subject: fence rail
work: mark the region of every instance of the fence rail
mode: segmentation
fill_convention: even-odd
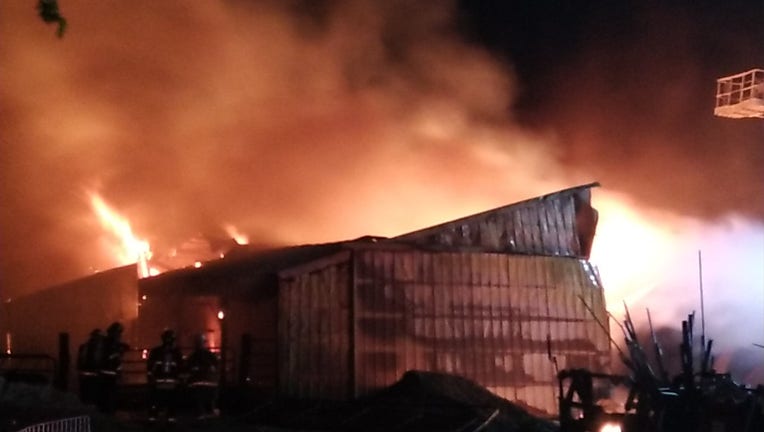
[[[79,417],[74,417],[50,421],[33,425],[31,425],[19,430],[18,432],[90,432],[91,430],[89,416],[77,416]]]

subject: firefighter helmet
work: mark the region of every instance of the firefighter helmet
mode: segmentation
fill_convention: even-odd
[[[176,341],[176,336],[175,332],[171,329],[166,329],[162,332],[161,337],[161,339],[164,344],[170,344]]]
[[[107,329],[107,334],[111,336],[117,335],[121,335],[123,332],[124,328],[121,323],[117,322],[113,322]]]
[[[197,348],[206,348],[207,342],[207,338],[205,334],[203,333],[199,333],[194,336],[194,346]]]

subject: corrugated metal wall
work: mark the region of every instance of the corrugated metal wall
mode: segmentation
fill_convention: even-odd
[[[351,314],[350,307],[350,270],[349,253],[342,253],[316,265],[281,274],[278,305],[279,389],[281,394],[295,397],[345,399],[349,397],[352,374],[350,367]]]
[[[526,256],[480,253],[436,253],[408,249],[386,250],[361,248],[307,268],[292,269],[280,275],[279,310],[279,384],[281,393],[292,396],[320,398],[344,398],[362,395],[396,382],[406,370],[415,369],[453,373],[475,380],[499,395],[549,413],[556,412],[556,383],[553,364],[547,358],[547,334],[560,368],[584,367],[596,370],[607,370],[609,359],[608,337],[586,309],[579,296],[595,311],[598,320],[607,326],[603,291],[588,262],[573,258]]]
[[[355,394],[360,395],[395,382],[406,370],[416,369],[454,373],[474,380],[502,396],[550,413],[556,412],[556,385],[553,366],[547,357],[547,335],[551,336],[552,353],[557,356],[560,368],[580,366],[602,371],[608,364],[608,338],[581,302],[579,295],[595,310],[600,321],[607,324],[603,292],[586,261],[567,258],[475,253],[427,253],[419,251],[391,251],[367,250],[356,252],[354,261],[355,369]]]
[[[432,227],[395,237],[396,241],[409,242],[430,248],[439,247],[452,249],[456,247],[492,252],[578,257],[586,257],[589,253],[590,241],[596,222],[596,213],[589,204],[589,188],[574,189],[532,200],[511,205]]]

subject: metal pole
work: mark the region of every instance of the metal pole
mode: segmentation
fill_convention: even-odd
[[[703,286],[702,263],[702,255],[701,250],[698,250],[698,258],[699,280],[700,299],[701,307],[701,347],[705,348],[705,330],[704,307],[704,295]]]

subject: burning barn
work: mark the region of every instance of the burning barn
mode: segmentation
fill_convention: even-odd
[[[407,369],[447,372],[471,378],[501,396],[547,412],[556,412],[554,365],[548,360],[548,345],[561,367],[606,368],[609,360],[608,336],[596,321],[607,323],[603,290],[595,270],[587,260],[598,217],[590,202],[591,183],[392,238],[365,237],[349,241],[254,252],[242,248],[200,267],[170,272],[139,282],[141,304],[136,329],[139,340],[146,345],[155,343],[161,329],[169,325],[183,335],[206,331],[226,358],[227,380],[256,387],[264,392],[310,398],[346,399],[364,395],[395,382]]]
[[[115,305],[99,305],[104,295],[86,290],[107,285],[109,272],[74,281],[69,296],[65,285],[18,301],[15,307],[33,308],[44,302],[51,317],[67,307],[66,320],[44,328],[49,334],[39,349],[55,355],[55,335],[63,330],[82,340],[89,329],[116,320],[125,320],[127,341],[139,351],[156,344],[164,327],[176,329],[182,345],[188,345],[193,334],[205,332],[213,348],[219,349],[226,367],[223,379],[229,384],[249,386],[262,394],[278,394],[303,398],[351,399],[390,385],[411,369],[451,373],[472,379],[500,396],[551,414],[557,411],[555,367],[548,358],[550,348],[560,368],[584,367],[594,370],[608,369],[610,339],[599,323],[607,323],[604,294],[596,271],[588,261],[598,217],[591,205],[590,183],[391,238],[363,237],[355,240],[263,250],[239,246],[217,260],[137,280],[135,266],[128,267],[122,282],[107,290]],[[39,337],[28,319],[12,326],[13,341]],[[94,308],[105,312],[90,316],[76,311]]]

